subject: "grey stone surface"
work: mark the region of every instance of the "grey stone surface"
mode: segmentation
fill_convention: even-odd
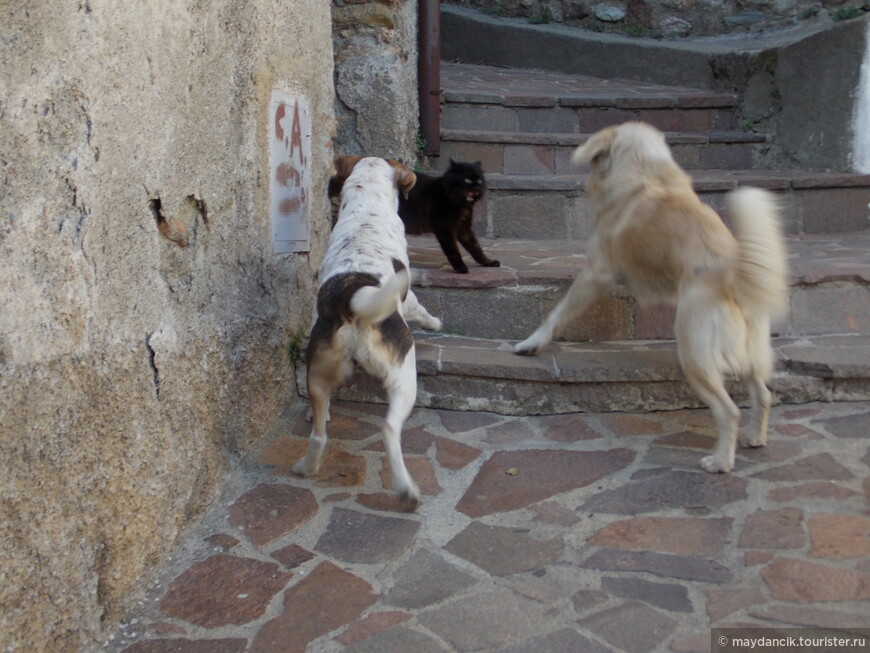
[[[657,583],[638,578],[604,577],[601,582],[602,590],[613,595],[628,599],[637,600],[665,610],[683,613],[692,613],[692,604],[688,596],[688,591],[684,586],[673,584]]]
[[[394,651],[589,651],[702,651],[712,628],[740,624],[854,627],[867,593],[868,520],[865,508],[868,447],[858,439],[840,437],[822,426],[827,421],[867,414],[868,402],[774,406],[771,416],[770,448],[778,451],[772,459],[734,470],[731,476],[747,483],[745,497],[723,504],[677,506],[667,502],[642,515],[578,512],[575,507],[605,490],[632,487],[649,479],[669,478],[660,469],[643,463],[651,449],[693,445],[687,435],[711,427],[708,411],[670,411],[644,415],[601,413],[575,415],[602,432],[602,438],[554,440],[542,437],[547,425],[560,420],[479,414],[443,423],[444,411],[416,409],[408,427],[460,442],[478,452],[474,460],[458,467],[442,465],[438,456],[409,453],[405,459],[430,465],[444,490],[425,497],[417,513],[400,515],[416,529],[407,547],[379,561],[345,561],[347,550],[366,549],[369,537],[388,548],[397,531],[386,506],[360,508],[361,497],[385,493],[379,473],[368,473],[361,486],[345,486],[339,477],[322,486],[310,478],[293,481],[316,496],[318,515],[261,549],[227,521],[228,508],[252,488],[287,480],[257,463],[237,472],[207,518],[173,556],[105,651],[109,653],[170,653],[173,641],[203,652],[210,636],[233,652],[240,637],[255,651]],[[514,509],[471,518],[455,508],[471,487],[487,487],[483,461],[509,448],[514,472],[539,466],[538,451],[487,441],[486,429],[497,424],[532,432],[538,444],[562,455],[610,451],[614,440],[637,454],[629,466],[614,468],[596,482],[538,500],[534,483],[520,490],[527,497]],[[830,455],[854,475],[837,481],[797,481],[790,477],[758,478],[754,472],[779,468],[822,454]],[[373,420],[383,412],[381,406],[337,402],[332,407],[334,421]],[[372,440],[342,440],[349,454],[377,461],[382,453],[368,450]],[[209,562],[219,541],[233,544],[220,565]],[[207,631],[188,622],[225,623],[228,614],[238,621]],[[305,424],[304,406],[298,406],[294,423]],[[317,545],[326,539],[341,545],[328,550]],[[158,609],[173,602],[172,616]],[[277,568],[273,558],[294,569]],[[252,609],[267,604],[263,615]]]
[[[565,628],[527,640],[522,643],[499,648],[497,653],[527,653],[533,651],[537,653],[577,653],[581,651],[585,653],[608,653],[609,649],[600,643],[590,639],[571,628]]]
[[[477,522],[473,522],[444,546],[446,550],[477,565],[493,576],[501,576],[519,573],[545,567],[558,559],[562,552],[564,546],[561,538],[541,539],[530,537],[525,529],[517,529],[489,526]]]
[[[337,507],[333,512],[326,530],[315,545],[315,550],[345,562],[364,563],[383,563],[395,559],[411,544],[420,524],[412,520],[368,514]]]
[[[433,552],[426,550],[419,550],[397,571],[395,583],[383,599],[386,604],[408,609],[414,609],[433,605],[468,588],[476,582],[474,577],[460,570]]]
[[[399,626],[378,633],[371,637],[343,649],[348,653],[382,653],[386,651],[402,651],[418,653],[446,653],[447,649],[428,636],[403,626]]]
[[[611,549],[601,549],[582,562],[584,567],[609,571],[644,571],[658,576],[715,583],[723,583],[731,580],[733,575],[729,569],[716,561],[695,557],[640,551],[631,551]]]
[[[421,623],[436,634],[448,641],[460,651],[490,650],[506,645],[516,643],[529,637],[535,628],[535,610],[530,610],[530,603],[505,590],[496,590],[491,592],[476,594],[454,601],[447,605],[424,612],[418,617]]]
[[[630,602],[600,612],[580,620],[581,625],[620,649],[633,653],[646,653],[656,649],[674,629],[678,625],[675,620],[639,602]]]
[[[716,507],[746,499],[746,480],[732,475],[712,475],[701,472],[661,469],[650,471],[626,486],[604,491],[594,496],[580,506],[579,510],[585,512],[603,512],[633,515],[668,508]]]

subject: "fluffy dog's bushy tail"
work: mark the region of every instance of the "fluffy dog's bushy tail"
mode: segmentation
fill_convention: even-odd
[[[410,276],[408,270],[403,267],[380,286],[363,286],[354,293],[350,301],[350,307],[353,314],[364,322],[369,323],[376,323],[385,319],[398,309],[398,304],[406,295],[410,286]]]
[[[757,188],[744,187],[731,192],[726,196],[727,210],[733,222],[735,234],[739,244],[739,250],[735,288],[740,305],[750,315],[775,317],[784,313],[788,305],[788,275],[786,250],[781,228],[777,200],[771,193]]]

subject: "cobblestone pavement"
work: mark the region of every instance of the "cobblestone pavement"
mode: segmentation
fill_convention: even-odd
[[[288,418],[288,429],[228,476],[221,498],[148,582],[149,589],[104,650],[129,653],[334,651],[379,652],[499,651],[503,652],[708,651],[712,626],[784,626],[867,627],[870,595],[870,439],[870,403],[785,405],[774,408],[767,448],[740,451],[734,474],[709,476],[698,469],[698,460],[712,444],[712,423],[708,410],[509,417],[489,413],[415,409],[404,430],[404,451],[409,469],[425,495],[417,513],[404,513],[391,493],[379,433],[383,405],[340,403],[333,407],[330,444],[322,476],[312,479],[295,478],[288,470],[306,446],[305,401],[297,401]]]

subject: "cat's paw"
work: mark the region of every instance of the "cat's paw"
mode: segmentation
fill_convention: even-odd
[[[484,264],[484,266],[489,267],[500,267],[500,261],[496,260],[489,260],[488,262]]]
[[[469,272],[469,268],[464,264],[460,265],[454,265],[453,267],[455,272],[461,274],[468,274]]]

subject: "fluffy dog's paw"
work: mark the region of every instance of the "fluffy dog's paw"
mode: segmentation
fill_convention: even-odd
[[[742,434],[739,438],[739,443],[741,447],[748,448],[758,448],[766,445],[766,438],[757,435],[753,436],[746,434]]]
[[[731,471],[734,465],[733,461],[723,460],[716,456],[710,455],[701,459],[700,466],[706,471],[710,473],[726,473]]]
[[[441,331],[443,326],[442,321],[439,319],[433,317],[431,321],[425,326],[426,329],[432,331]]]
[[[291,470],[294,474],[305,477],[309,477],[317,474],[319,470],[319,465],[313,465],[304,457],[292,466]]]

